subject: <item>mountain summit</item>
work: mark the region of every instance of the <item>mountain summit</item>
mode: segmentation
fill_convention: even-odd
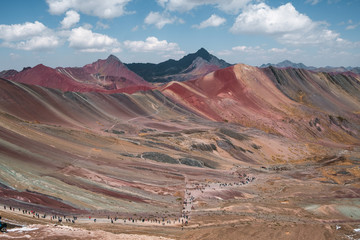
[[[119,58],[111,54],[111,56],[110,54],[106,60],[107,63],[122,63],[119,59]]]
[[[231,66],[232,65],[223,60],[219,59],[215,56],[211,54],[204,48],[200,48],[197,52],[189,54],[177,61],[172,59],[162,62],[158,64],[146,63],[136,63],[126,64],[127,67],[134,72],[145,79],[146,81],[153,82],[159,82],[182,81],[189,80],[203,76],[210,72]]]

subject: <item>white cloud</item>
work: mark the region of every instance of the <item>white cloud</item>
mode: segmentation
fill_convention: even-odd
[[[47,27],[41,23],[37,21],[33,23],[27,22],[23,24],[4,25],[0,25],[0,39],[2,39],[6,41],[13,41],[25,39],[31,37],[38,35],[47,30]]]
[[[250,47],[244,46],[235,46],[237,47],[233,47],[232,50],[237,51],[245,51]]]
[[[61,44],[59,38],[55,36],[35,36],[28,40],[15,43],[9,43],[9,45],[7,46],[14,48],[22,50],[31,51],[41,51],[54,49],[60,45]]]
[[[354,29],[359,25],[348,25],[346,28],[346,30],[350,30]]]
[[[203,28],[212,27],[217,27],[225,23],[226,21],[226,19],[218,16],[214,14],[212,14],[208,19],[202,22],[198,25],[193,25],[193,27],[201,29]]]
[[[277,8],[272,8],[264,3],[261,3],[256,5],[251,5],[248,7],[237,17],[235,22],[231,29],[232,32],[237,33],[262,33],[273,34],[293,32],[301,30],[313,24],[310,18],[305,15],[298,13],[291,3],[288,3]]]
[[[273,48],[265,49],[259,46],[249,46],[239,45],[241,46],[236,46],[231,48],[231,52],[230,50],[225,50],[218,52],[222,55],[238,55],[237,51],[238,52],[242,52],[243,53],[260,55],[263,54],[272,54],[273,56],[276,54],[286,54],[291,55],[299,53],[299,50],[297,49],[293,50],[289,50],[286,48]]]
[[[89,30],[93,28],[93,26],[91,24],[87,23],[86,23],[82,25],[83,28],[88,29],[89,29]]]
[[[139,26],[137,25],[131,29],[132,32],[136,32],[139,28]]]
[[[298,12],[290,2],[277,8],[272,8],[264,3],[261,3],[256,5],[250,5],[237,17],[235,22],[231,28],[230,31],[236,34],[239,33],[247,33],[271,35],[275,37],[280,42],[286,44],[291,44],[295,45],[308,44],[313,45],[325,43],[334,44],[339,37],[339,34],[328,29],[326,24],[321,22],[314,22],[307,16]]]
[[[319,3],[320,2],[322,1],[320,0],[306,0],[306,3],[308,3],[312,5],[315,5]]]
[[[360,23],[354,24],[356,23],[352,23],[354,22],[350,19],[349,21],[348,19],[348,24],[349,24],[346,28],[346,30],[352,30],[356,28],[360,25]]]
[[[163,7],[166,7],[166,2],[167,4],[168,0],[157,0],[158,4]]]
[[[43,24],[37,21],[33,23],[27,22],[23,24],[4,25],[0,25],[0,39],[3,39],[5,41],[0,46],[22,50],[30,51],[34,50],[37,51],[46,50],[50,50],[55,48],[61,45],[61,41],[55,32],[48,28]]]
[[[169,16],[167,13],[162,13],[162,14],[158,12],[150,12],[146,18],[145,17],[144,23],[148,24],[149,25],[155,25],[158,29],[162,29],[166,24],[171,24],[178,20],[178,18]],[[184,22],[180,19],[179,22],[182,23]]]
[[[262,53],[266,51],[259,46],[251,47],[253,46],[236,46],[232,48],[233,53],[234,51],[247,53],[259,53],[257,54]]]
[[[278,53],[286,53],[288,50],[285,48],[272,48],[268,50],[269,52]]]
[[[73,10],[70,10],[66,12],[66,14],[65,18],[61,21],[61,25],[63,29],[67,29],[72,27],[80,21],[80,16],[77,12]]]
[[[151,36],[153,37],[149,37],[144,41],[130,41],[128,40],[124,42],[124,46],[134,52],[160,52],[158,53],[170,52],[174,54],[183,54],[184,52],[180,50],[180,48],[177,43],[170,43],[165,40],[159,40],[155,37]]]
[[[126,14],[125,6],[132,0],[45,0],[49,6],[49,12],[52,14],[61,14],[65,12],[70,9],[73,9],[88,15],[96,16],[102,18],[113,18],[121,16]]]
[[[344,39],[339,38],[339,34],[331,30],[329,30],[325,28],[315,26],[315,27],[307,29],[305,29],[302,31],[284,34],[278,38],[279,41],[285,44],[300,45],[308,45],[329,44],[335,44]]]
[[[120,43],[115,39],[103,34],[95,33],[88,29],[82,27],[72,29],[70,35],[68,39],[69,42],[69,46],[83,52],[120,52]]]
[[[218,8],[223,11],[229,13],[235,14],[237,13],[247,5],[249,3],[253,1],[251,0],[229,0],[227,1],[217,1]]]
[[[109,29],[110,27],[110,26],[99,21],[96,23],[96,29]]]
[[[238,13],[240,9],[244,8],[245,6],[253,0],[157,0],[158,4],[163,7],[170,11],[174,11],[185,12],[189,11],[199,6],[206,5],[214,5],[221,10],[228,13]]]

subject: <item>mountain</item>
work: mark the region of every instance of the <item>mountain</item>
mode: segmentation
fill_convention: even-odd
[[[244,126],[260,129],[291,138],[300,139],[308,138],[308,140],[316,138],[328,139],[336,139],[337,134],[341,134],[342,138],[352,142],[359,141],[360,125],[349,123],[359,121],[359,117],[355,113],[359,113],[360,107],[360,76],[353,74],[317,73],[306,70],[293,68],[278,69],[273,67],[259,68],[240,64],[213,72],[198,79],[185,82],[172,82],[162,87],[162,92],[170,98],[178,101],[182,105],[209,119],[216,121],[236,122]],[[316,117],[322,123],[320,132],[315,129],[308,130],[309,122],[313,122]],[[332,121],[337,118],[349,120],[343,121],[344,125]],[[333,124],[337,124],[339,128],[335,130]],[[317,112],[321,109],[321,113]]]
[[[13,76],[19,72],[13,69],[9,69],[11,70],[4,70],[0,72],[0,78],[8,78],[12,76]]]
[[[355,67],[350,70],[355,73],[360,75],[360,67]]]
[[[271,66],[278,68],[289,68],[287,67],[293,68],[297,68],[309,70],[313,70],[317,68],[313,67],[309,67],[305,65],[302,63],[294,63],[288,60],[285,60],[279,63],[275,64],[270,63],[264,64],[263,64],[259,67],[261,68],[265,68]]]
[[[266,68],[272,66],[272,67],[281,68],[293,68],[304,69],[313,71],[318,72],[325,72],[329,73],[332,72],[339,73],[352,72],[356,74],[360,74],[360,68],[358,67],[336,67],[328,66],[316,68],[317,67],[307,66],[302,63],[294,63],[288,60],[285,60],[281,62],[276,64],[269,63],[260,65],[260,68]]]
[[[183,81],[192,79],[200,77],[206,74],[215,70],[220,69],[227,67],[231,65],[223,60],[219,59],[213,55],[203,48],[201,48],[195,53],[189,54],[177,61],[172,59],[166,61],[158,64],[146,63],[131,63],[126,65],[129,69],[141,76],[148,82],[162,82],[179,81]]]
[[[39,231],[54,224],[53,216],[80,216],[76,223],[77,229],[85,228],[84,238],[94,237],[89,232],[96,228],[101,236],[110,228],[122,233],[127,229],[131,232],[139,229],[159,235],[167,231],[177,238],[202,239],[211,231],[210,239],[224,239],[225,232],[233,232],[226,239],[238,239],[248,228],[252,229],[243,239],[268,239],[269,235],[289,237],[284,228],[297,240],[298,232],[310,229],[303,239],[327,239],[334,234],[352,234],[357,226],[354,201],[359,198],[360,120],[360,76],[350,72],[340,73],[315,72],[297,68],[260,68],[239,64],[211,72],[196,79],[181,82],[173,81],[154,89],[127,94],[104,89],[97,81],[107,82],[108,76],[118,76],[124,72],[122,65],[114,57],[75,69],[54,69],[39,65],[16,74],[32,81],[28,84],[0,78],[0,204],[14,207],[1,210],[5,220],[14,218],[18,224],[25,223],[40,229],[26,232],[33,240],[48,235]],[[32,85],[36,80],[38,84],[63,83],[72,88],[89,86],[103,91],[74,92]],[[182,215],[190,211],[191,217],[184,231],[180,230]],[[197,57],[192,62],[195,68],[207,67],[203,58]],[[110,223],[110,216],[119,220],[133,218],[137,223]],[[33,214],[23,214],[17,208],[38,213],[45,218],[35,218]],[[259,228],[276,230],[270,234],[257,235]],[[58,239],[78,237],[80,229],[74,233],[72,232]],[[334,226],[340,222],[345,228],[339,232]],[[167,222],[179,219],[175,226]],[[254,219],[255,225],[243,224]],[[10,237],[22,238],[21,232]],[[323,235],[312,236],[321,229]],[[118,234],[108,239],[119,239]],[[79,77],[88,79],[77,82]],[[129,72],[124,78],[133,76]],[[150,219],[144,223],[139,219]],[[114,85],[119,84],[114,77]]]
[[[20,72],[14,72],[3,74],[3,78],[13,80],[17,82],[40,86],[58,89],[64,91],[89,92],[93,91],[102,92],[126,92],[131,93],[135,91],[151,89],[152,85],[145,81],[139,76],[128,69],[117,57],[110,55],[106,60],[99,60],[93,63],[77,68],[65,68],[59,67],[54,69],[40,64],[32,68],[27,68]]]

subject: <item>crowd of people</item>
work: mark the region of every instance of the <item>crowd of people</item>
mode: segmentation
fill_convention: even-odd
[[[120,218],[116,216],[114,217],[107,216],[107,218],[99,218],[99,222],[104,223],[108,223],[115,224],[113,223],[134,224],[142,224],[159,225],[157,224],[166,225],[179,225],[183,228],[189,224],[190,219],[191,211],[195,210],[194,203],[197,199],[197,198],[201,198],[202,194],[214,191],[216,192],[224,188],[229,188],[244,185],[253,182],[256,178],[243,174],[238,177],[241,179],[237,182],[223,182],[201,183],[192,183],[186,184],[185,194],[183,199],[182,206],[181,216],[178,218],[156,217],[158,218],[142,217],[132,217]],[[4,210],[17,211],[25,215],[29,215],[36,218],[48,219],[53,222],[61,223],[65,222],[66,223],[74,224],[78,221],[82,223],[91,222],[97,223],[97,219],[90,216],[88,218],[79,218],[76,216],[71,216],[52,214],[40,213],[36,211],[18,208],[13,207],[4,205]]]

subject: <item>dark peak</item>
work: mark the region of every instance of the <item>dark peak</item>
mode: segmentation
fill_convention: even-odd
[[[195,53],[200,54],[209,54],[209,53],[205,48],[201,48]]]
[[[116,62],[121,63],[121,61],[115,56],[111,54],[110,56],[109,54],[109,56],[106,60],[107,63],[111,63]]]
[[[21,71],[21,72],[31,69],[31,67],[24,67]]]
[[[195,54],[195,55],[204,59],[205,60],[209,61],[211,59],[211,55],[206,49],[202,48],[200,48]]]

